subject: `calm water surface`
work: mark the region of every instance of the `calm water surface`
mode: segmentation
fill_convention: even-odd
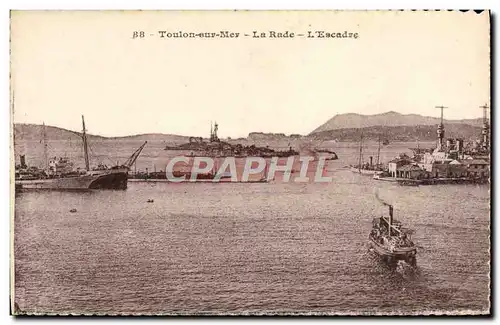
[[[403,187],[354,174],[342,168],[347,162],[338,160],[327,166],[334,182],[327,184],[301,184],[276,182],[267,184],[170,184],[129,183],[127,191],[61,192],[26,192],[17,194],[15,212],[15,301],[24,312],[84,313],[137,313],[156,314],[178,312],[234,313],[253,312],[395,313],[471,311],[486,312],[489,307],[489,203],[489,186],[457,185]],[[390,270],[368,252],[367,238],[373,217],[386,212],[373,195],[376,188],[382,198],[394,204],[396,218],[415,230],[414,241],[420,246],[416,271],[406,267]],[[75,207],[78,213],[69,213]]]

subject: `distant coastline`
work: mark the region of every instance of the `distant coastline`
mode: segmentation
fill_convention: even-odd
[[[429,141],[434,141],[436,125],[432,125],[424,126],[420,125],[418,126],[376,126],[361,128],[345,128],[318,132],[307,135],[274,133],[252,132],[246,138],[242,137],[238,138],[222,137],[229,142],[295,141],[304,140],[329,141],[346,142],[358,142],[362,133],[365,141],[377,141],[379,137],[394,142]],[[158,133],[147,133],[143,134],[110,137],[88,134],[89,141],[107,141],[111,140],[126,141],[158,141],[176,143],[189,142],[190,136]],[[15,141],[40,141],[43,126],[35,124],[18,124],[16,123],[13,128]],[[481,127],[464,124],[444,124],[447,130],[447,134],[453,137],[462,138],[466,140],[473,140],[477,138],[481,131]],[[53,141],[80,141],[80,132],[73,131],[58,127],[46,125],[46,130],[47,138]]]
[[[392,141],[406,142],[411,141],[435,141],[436,126],[440,123],[438,118],[423,116],[416,114],[402,114],[391,111],[383,114],[365,115],[351,113],[336,115],[307,135],[295,134],[256,132],[250,132],[247,137],[232,138],[221,133],[223,139],[234,142],[279,141],[295,141],[303,138],[321,141],[358,142],[362,134],[365,140],[376,140],[380,137]],[[482,124],[482,118],[475,119],[453,120],[444,120],[448,136],[470,140],[475,140],[480,132]],[[121,136],[104,136],[92,134],[88,134],[89,139],[100,140],[149,141],[180,142],[188,142],[192,135],[182,135],[163,133],[144,133],[140,134]],[[16,140],[23,140],[32,141],[39,140],[43,129],[43,125],[14,123],[14,136]],[[52,140],[58,140],[79,139],[81,133],[59,127],[46,125],[47,137]]]

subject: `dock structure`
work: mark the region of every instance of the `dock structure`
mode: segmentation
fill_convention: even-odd
[[[435,149],[428,150],[414,149],[414,157],[410,157],[403,155],[394,159],[389,162],[387,171],[382,174],[374,176],[374,179],[397,182],[403,185],[424,185],[460,183],[488,183],[490,174],[489,161],[490,140],[489,125],[487,115],[488,105],[479,106],[483,109],[483,126],[481,134],[481,138],[476,149],[471,149],[465,145],[464,139],[456,138],[449,138],[445,140],[444,111],[445,106],[441,105],[435,107],[441,110],[441,117],[440,122],[437,128],[437,144]]]

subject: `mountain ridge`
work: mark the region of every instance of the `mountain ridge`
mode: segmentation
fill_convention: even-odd
[[[307,137],[318,140],[333,140],[345,142],[359,142],[362,136],[364,140],[371,140],[376,141],[379,139],[400,142],[425,141],[433,141],[437,140],[437,130],[436,125],[419,125],[415,126],[402,125],[398,126],[373,126],[362,128],[348,128],[338,129],[316,132]],[[473,140],[478,140],[481,136],[482,127],[459,123],[452,123],[450,124],[444,124],[445,134],[445,138],[461,138],[468,141]]]
[[[109,137],[87,133],[87,138],[92,141],[115,140],[121,139],[122,140],[146,140],[171,141],[188,140],[189,136],[176,135],[172,134],[154,133],[147,133],[123,136],[115,136]],[[33,141],[39,141],[43,139],[43,125],[27,123],[15,123],[13,127],[14,138],[18,140]],[[45,134],[48,139],[53,141],[64,140],[81,140],[81,132],[74,131],[55,126],[45,125]]]
[[[90,141],[123,140],[137,141],[138,140],[174,142],[188,142],[191,136],[173,134],[157,133],[145,133],[121,136],[104,136],[87,133],[87,137]],[[13,128],[14,132],[14,139],[21,141],[39,141],[43,139],[43,125],[27,123],[15,123]],[[81,140],[81,132],[71,130],[55,126],[45,125],[45,133],[48,140],[56,141],[63,140]],[[277,139],[299,138],[303,135],[295,134],[286,135],[283,133],[250,132],[247,137],[235,139],[226,138],[233,141],[241,140],[250,141],[254,140]]]
[[[309,135],[316,133],[333,130],[361,128],[377,126],[414,126],[421,125],[425,126],[432,125],[436,125],[440,123],[440,118],[425,116],[417,114],[403,114],[393,111],[389,111],[384,113],[369,115],[354,113],[337,114],[311,132]],[[482,126],[482,118],[476,118],[474,119],[448,120],[444,118],[444,124],[464,124],[474,126]]]

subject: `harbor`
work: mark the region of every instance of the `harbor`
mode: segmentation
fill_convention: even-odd
[[[48,300],[54,312],[64,312],[77,301],[85,313],[98,309],[116,313],[127,306],[116,302],[123,300],[140,305],[143,313],[153,316],[159,308],[196,312],[203,301],[216,301],[219,308],[237,313],[248,311],[249,306],[257,306],[265,300],[267,312],[304,309],[317,313],[327,312],[340,304],[350,312],[387,311],[398,308],[408,311],[421,307],[415,296],[424,297],[432,310],[441,309],[466,310],[483,307],[488,299],[489,223],[489,195],[487,186],[467,185],[443,185],[403,188],[350,173],[339,162],[334,184],[298,184],[275,181],[267,184],[217,183],[195,183],[129,182],[127,191],[98,191],[87,193],[32,191],[19,194],[16,207],[17,269],[24,276],[15,283],[21,308],[31,305],[44,306],[32,288],[42,288],[43,292],[62,298]],[[375,182],[382,197],[395,205],[394,217],[416,231],[412,239],[420,248],[417,253],[417,271],[406,275],[387,269],[384,262],[367,252],[373,217],[387,216],[388,210],[376,200],[372,189]],[[66,285],[53,286],[53,280],[73,273],[75,291],[68,294]],[[364,293],[352,300],[353,288]],[[352,151],[355,160],[355,148],[344,148],[343,156]],[[89,273],[93,276],[92,288],[87,285]],[[180,294],[172,295],[166,288],[175,288]],[[135,293],[131,297],[123,288],[128,288]],[[310,301],[319,300],[319,304],[311,307]],[[82,259],[90,262],[83,264],[76,262]],[[33,229],[44,230],[33,234]],[[70,214],[70,208],[78,211]]]
[[[199,292],[196,297],[203,301],[216,301],[219,308],[237,313],[249,310],[246,303],[233,304],[234,299],[254,305],[256,300],[268,299],[270,312],[278,312],[288,308],[325,312],[341,303],[350,311],[389,311],[404,303],[407,311],[418,307],[413,296],[424,296],[433,307],[465,310],[484,307],[487,289],[489,221],[489,186],[466,178],[461,183],[456,179],[416,179],[398,176],[373,179],[381,174],[366,175],[354,172],[344,166],[359,163],[360,142],[330,142],[324,151],[334,152],[338,159],[325,159],[325,173],[333,177],[330,183],[313,182],[319,156],[311,156],[310,183],[293,183],[302,170],[297,156],[291,170],[291,181],[286,181],[281,171],[269,182],[266,177],[267,169],[241,183],[246,157],[234,157],[236,173],[226,172],[217,183],[213,180],[225,157],[179,156],[179,152],[164,150],[165,142],[141,139],[125,142],[95,140],[91,142],[91,162],[103,164],[110,157],[125,162],[134,160],[127,173],[127,190],[114,191],[94,189],[89,192],[29,190],[16,192],[17,271],[27,277],[16,282],[20,310],[38,302],[38,297],[25,290],[36,283],[42,286],[50,279],[71,272],[77,274],[74,279],[84,284],[87,274],[97,271],[92,295],[102,297],[97,300],[87,298],[80,304],[82,310],[90,312],[100,307],[116,313],[123,308],[107,297],[110,289],[128,287],[140,298],[130,300],[143,306],[143,314],[153,314],[159,308],[197,312],[200,303],[183,294],[174,299],[160,288],[176,288],[185,292]],[[362,154],[388,169],[393,156],[411,160],[413,152],[423,157],[428,150],[413,150],[415,143],[393,141],[385,145],[377,140],[363,141]],[[58,169],[86,169],[82,146],[67,147],[67,141],[48,141],[50,151],[73,159],[53,161]],[[18,145],[17,157],[26,156],[20,164],[31,166],[44,161],[44,141]],[[214,159],[213,169],[199,174],[192,181],[191,168],[196,157]],[[186,178],[181,183],[167,180],[166,164],[177,157],[185,157],[187,164],[177,164],[172,176]],[[63,247],[56,250],[40,248],[30,249],[29,242],[42,242],[41,235],[30,235],[27,226],[44,229],[43,242],[50,247]],[[351,302],[328,295],[331,290],[348,297],[353,286],[362,290],[367,298],[357,298]],[[414,246],[408,244],[406,237],[386,232],[385,224],[400,230],[399,222],[413,232],[409,235]],[[65,311],[79,297],[67,295],[52,306],[54,311]],[[304,290],[270,290],[269,282],[278,280],[290,289],[299,286]],[[316,298],[316,293],[328,297],[312,308],[307,301]],[[91,259],[100,262],[83,266],[74,262],[77,258]],[[393,206],[392,212],[378,200],[374,190]],[[420,141],[419,148],[432,148],[436,141]],[[124,291],[111,289],[114,298],[125,299]],[[48,286],[50,293],[61,296],[64,289]],[[154,304],[144,302],[142,297],[161,296]],[[137,281],[129,279],[139,272],[148,276]],[[390,243],[399,243],[403,248],[394,252]],[[40,272],[32,268],[33,261],[43,266]],[[470,289],[480,298],[470,302]],[[281,166],[291,157],[278,157]],[[396,303],[391,297],[396,291],[400,298]],[[84,293],[88,288],[83,284],[76,287]],[[244,278],[251,278],[251,286],[244,285]],[[443,292],[442,283],[446,283],[449,292]],[[427,182],[435,182],[430,186],[416,186]],[[301,154],[314,154],[314,150],[306,150]],[[104,251],[101,247],[113,247],[113,251]],[[459,255],[460,259],[442,257]]]
[[[421,185],[452,184],[484,184],[490,182],[490,127],[487,110],[488,106],[483,104],[483,123],[481,133],[478,141],[466,143],[462,138],[445,138],[445,131],[443,113],[444,106],[437,106],[441,111],[441,121],[436,130],[437,134],[436,146],[432,148],[409,148],[412,152],[411,156],[405,153],[401,153],[384,165],[379,162],[380,152],[380,138],[379,140],[376,165],[373,161],[373,156],[369,157],[370,161],[363,165],[362,136],[360,141],[359,164],[350,167],[351,171],[364,175],[371,175],[375,180],[393,182],[402,185],[416,186]]]
[[[43,135],[40,143],[43,145],[45,166],[39,168],[35,166],[28,166],[26,163],[26,155],[20,155],[20,164],[16,166],[15,175],[15,190],[68,190],[72,191],[79,190],[118,189],[123,190],[127,188],[128,173],[131,167],[135,162],[147,142],[141,145],[124,163],[109,167],[102,164],[92,168],[90,167],[89,148],[86,132],[85,121],[82,114],[82,131],[81,135],[83,146],[83,152],[85,164],[85,169],[79,169],[75,170],[72,162],[66,157],[55,157],[49,160],[48,155],[48,141],[45,132],[45,125],[43,125]]]
[[[10,10],[10,166],[9,303],[12,319],[33,316],[361,316],[492,315],[492,176],[494,123],[491,117],[491,24],[494,15],[488,10],[374,10],[293,10],[131,11]],[[174,31],[190,37],[169,37]]]

